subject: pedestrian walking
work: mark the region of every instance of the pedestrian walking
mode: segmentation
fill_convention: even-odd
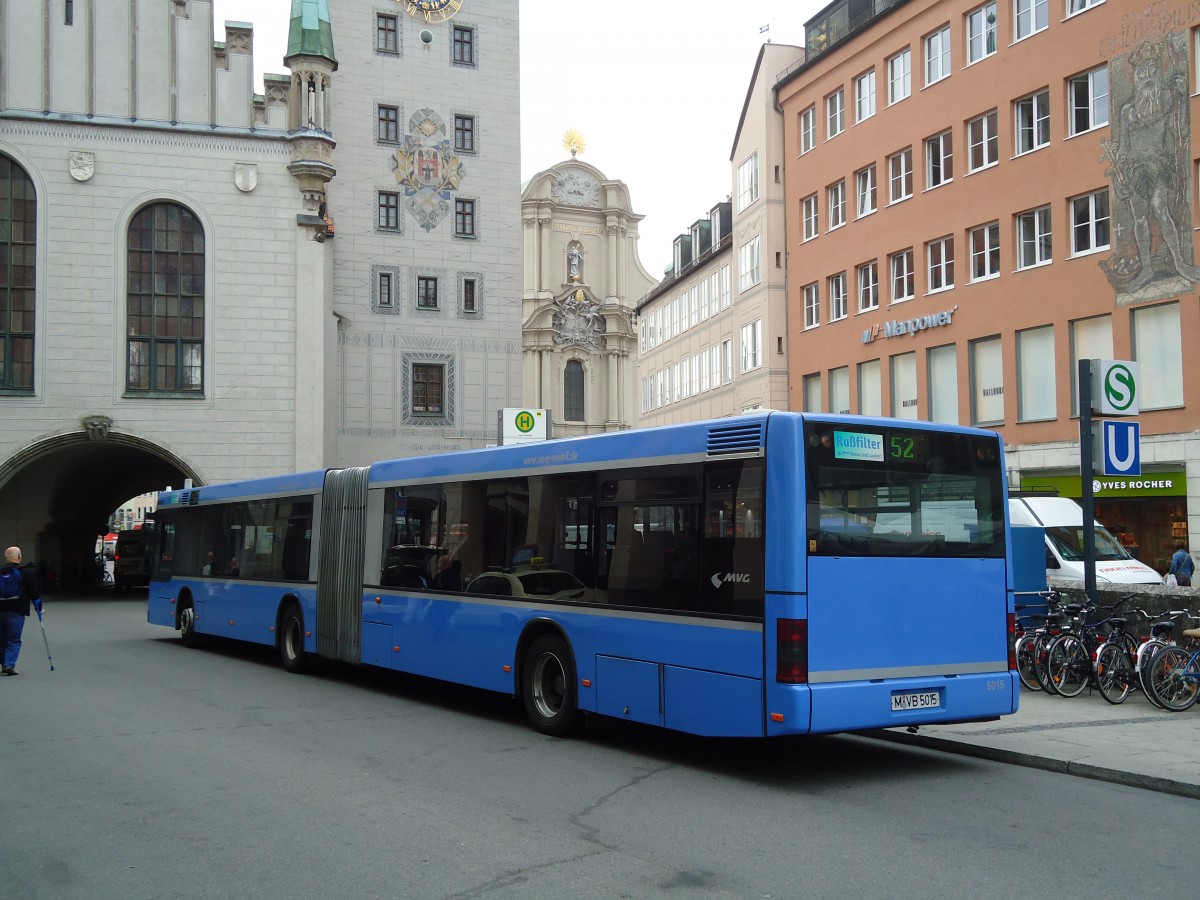
[[[5,549],[5,563],[0,568],[0,653],[3,657],[0,672],[3,676],[17,676],[16,666],[22,642],[22,636],[25,620],[30,614],[31,606],[40,613],[42,608],[40,580],[32,563],[22,564],[22,551],[16,546]]]
[[[1172,557],[1168,575],[1174,575],[1179,586],[1191,586],[1195,567],[1193,559],[1187,551],[1185,542],[1177,540],[1175,552]]]

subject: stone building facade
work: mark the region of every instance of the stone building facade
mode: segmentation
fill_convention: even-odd
[[[266,76],[263,95],[253,92],[253,26],[226,22],[226,40],[217,43],[210,0],[91,0],[71,4],[5,3],[0,15],[0,329],[0,535],[65,574],[79,565],[111,511],[130,496],[192,479],[197,485],[494,442],[496,409],[521,399],[518,235],[512,227],[519,196],[517,18],[506,2],[475,0],[447,22],[411,18],[402,6],[357,0],[295,0],[284,74]]]
[[[523,292],[524,406],[550,409],[555,438],[626,429],[638,424],[634,382],[637,351],[632,322],[634,304],[655,282],[642,266],[637,253],[637,224],[643,217],[633,212],[627,186],[574,157],[535,175],[525,186],[521,200],[523,227],[524,275]]]

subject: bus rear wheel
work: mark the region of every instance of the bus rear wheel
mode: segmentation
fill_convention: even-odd
[[[286,671],[293,673],[304,673],[309,667],[309,658],[304,649],[304,629],[302,617],[298,608],[293,604],[288,606],[281,618],[278,642],[281,662]]]
[[[582,724],[582,715],[577,706],[575,665],[570,651],[563,639],[556,634],[544,634],[535,639],[526,654],[522,681],[522,694],[527,716],[535,729],[544,734],[562,737],[578,732]]]

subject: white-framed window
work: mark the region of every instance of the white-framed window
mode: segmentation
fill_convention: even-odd
[[[1159,305],[1137,307],[1132,312],[1131,330],[1134,360],[1138,361],[1138,386],[1141,409],[1157,409],[1184,406],[1183,388],[1184,382],[1180,320],[1180,308],[1177,301]]]
[[[896,303],[911,300],[915,295],[914,253],[912,247],[889,255],[889,266],[891,281],[891,302]]]
[[[876,359],[860,363],[857,367],[858,377],[858,414],[866,416],[882,416],[881,373],[880,360]]]
[[[699,296],[700,292],[699,285],[692,285],[689,291],[689,327],[694,327],[698,325],[700,320],[699,311]]]
[[[1000,337],[991,337],[970,342],[970,363],[972,387],[972,425],[994,425],[1004,421],[1004,386],[1002,350]]]
[[[823,412],[821,377],[820,372],[803,375],[804,411],[809,412]]]
[[[1017,215],[1018,269],[1024,269],[1052,262],[1051,215],[1051,208],[1046,206]]]
[[[889,203],[895,203],[910,198],[913,193],[913,175],[912,148],[908,147],[888,157],[889,187]]]
[[[721,309],[729,308],[731,304],[731,265],[727,264],[721,268]]]
[[[726,339],[721,343],[722,355],[722,366],[723,382],[727,384],[732,382],[733,378],[732,353],[732,339]]]
[[[892,105],[910,96],[911,92],[911,49],[907,47],[887,59],[888,82],[888,104]]]
[[[1050,143],[1049,130],[1049,92],[1047,88],[1019,100],[1015,103],[1016,151],[1018,155],[1030,152],[1046,146]]]
[[[719,314],[720,292],[720,277],[719,273],[714,271],[710,276],[709,281],[709,298],[710,306],[709,315],[714,316]]]
[[[932,189],[953,180],[953,172],[952,131],[948,130],[925,140],[926,160],[926,189]]]
[[[849,366],[843,366],[829,371],[830,412],[837,414],[850,414]]]
[[[846,222],[845,207],[845,181],[844,179],[828,187],[828,202],[829,230],[842,226]]]
[[[957,347],[954,343],[931,348],[927,352],[927,392],[929,400],[929,415],[931,421],[947,424],[959,424],[958,398]]]
[[[1018,41],[1048,27],[1048,0],[1014,0],[1014,38]]]
[[[927,284],[929,294],[954,287],[954,239],[952,235],[931,241],[927,244],[928,276]]]
[[[741,246],[739,253],[739,292],[743,292],[758,284],[761,280],[760,263],[760,236],[757,235]]]
[[[877,261],[873,260],[857,267],[858,297],[858,311],[863,312],[879,308],[878,269]]]
[[[816,133],[816,113],[815,104],[800,112],[799,119],[800,153],[804,154],[810,151],[815,147]]]
[[[758,151],[756,151],[738,167],[738,183],[739,211],[746,208],[759,198],[759,178]]]
[[[1067,0],[1067,12],[1068,16],[1074,15],[1090,8],[1104,2],[1104,0]]]
[[[856,178],[857,217],[861,218],[876,211],[876,166],[872,164],[856,173]]]
[[[970,229],[969,234],[969,243],[971,262],[971,281],[975,282],[999,276],[999,222],[993,222]]]
[[[1071,199],[1072,255],[1083,255],[1110,247],[1110,220],[1109,193],[1106,188],[1089,194]]]
[[[700,377],[700,391],[702,392],[710,390],[711,383],[710,364],[710,352],[709,348],[702,349],[699,355]]]
[[[856,123],[861,122],[875,115],[876,108],[876,93],[875,70],[872,69],[855,78],[855,103]]]
[[[840,88],[825,98],[827,123],[827,140],[841,133],[844,129],[845,100],[844,95],[844,89]]]
[[[801,207],[803,227],[803,240],[807,241],[819,236],[819,212],[818,195],[815,193],[801,200]]]
[[[966,17],[967,61],[969,65],[996,53],[997,45],[996,37],[997,5],[994,0],[971,11]]]
[[[691,358],[691,395],[697,395],[701,389],[700,384],[701,380],[700,369],[700,358],[699,354],[694,354]]]
[[[891,416],[895,418],[918,419],[918,382],[915,350],[894,355],[890,359],[891,393]]]
[[[819,284],[815,282],[805,286],[802,290],[804,309],[804,329],[810,329],[819,326],[820,322],[819,302]]]
[[[746,372],[762,367],[762,320],[760,319],[742,326],[741,331],[741,371]]]
[[[1077,381],[1078,363],[1079,359],[1114,359],[1114,349],[1112,327],[1112,316],[1107,314],[1069,322],[1071,354],[1070,366],[1071,380],[1070,391],[1072,416],[1078,415],[1078,386]]]
[[[998,161],[998,136],[997,132],[998,114],[996,109],[968,121],[967,125],[968,141],[968,171],[972,172],[995,165]]]
[[[1048,325],[1017,332],[1017,362],[1018,378],[1017,417],[1019,422],[1055,420],[1056,416],[1056,391],[1054,326]]]
[[[1109,120],[1109,72],[1107,66],[1102,66],[1069,79],[1068,84],[1069,127],[1071,136],[1108,124]]]
[[[925,84],[928,86],[947,77],[951,74],[951,58],[950,29],[948,24],[924,38],[925,62]]]
[[[699,321],[702,322],[708,318],[710,306],[709,293],[709,286],[710,282],[708,278],[703,278],[699,283]]]
[[[847,317],[848,313],[846,273],[842,272],[829,277],[828,282],[828,288],[830,308],[829,322],[838,321]]]
[[[721,364],[720,349],[719,345],[714,345],[711,349],[711,357],[710,361],[711,367],[711,378],[712,388],[715,389],[721,386]]]

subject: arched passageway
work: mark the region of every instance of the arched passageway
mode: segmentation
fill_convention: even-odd
[[[90,439],[87,431],[61,435],[39,441],[0,464],[0,546],[21,545],[26,560],[37,562],[45,578],[47,593],[84,585],[92,576],[96,536],[107,531],[108,516],[122,503],[137,494],[182,485],[187,477],[197,484],[201,482],[183,461],[151,442],[127,435],[107,434],[95,428]]]

